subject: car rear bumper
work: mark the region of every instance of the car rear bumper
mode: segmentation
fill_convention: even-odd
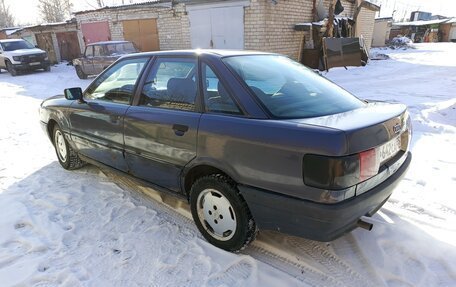
[[[260,229],[273,230],[288,234],[307,238],[320,241],[331,241],[356,228],[358,220],[363,216],[372,216],[389,198],[393,190],[400,181],[409,167],[412,156],[408,151],[406,159],[400,168],[386,180],[381,183],[370,190],[362,194],[336,204],[325,204],[308,201],[276,193],[240,185],[239,190],[247,202],[257,225]]]
[[[44,69],[50,66],[50,61],[48,60],[46,61],[41,61],[39,64],[33,65],[31,63],[27,63],[13,64],[13,68],[17,70],[31,70],[40,69]]]

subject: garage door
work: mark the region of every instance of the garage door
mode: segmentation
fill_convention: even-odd
[[[54,48],[52,37],[51,33],[42,33],[40,34],[36,34],[35,37],[36,35],[37,44],[40,49],[45,50],[48,54],[49,59],[52,64],[58,63],[56,55]]]
[[[94,22],[92,23],[85,23],[81,24],[81,29],[83,34],[83,38],[86,45],[92,43],[103,41],[107,41],[111,40],[111,36],[108,22]]]
[[[189,12],[191,39],[192,48],[206,48],[229,49],[244,49],[244,1],[239,4],[230,6],[231,7],[215,6],[212,7],[208,6],[198,7],[192,6],[188,8]]]
[[[59,32],[61,33],[56,33],[56,35],[60,52],[61,59],[64,60],[70,61],[80,56],[80,49],[79,42],[77,34],[77,32]]]
[[[150,51],[159,51],[159,41],[157,25],[156,19],[143,19],[141,20],[131,20],[123,21],[123,31],[124,39],[135,43],[138,48],[143,52]]]

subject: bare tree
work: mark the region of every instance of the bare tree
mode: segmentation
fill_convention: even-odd
[[[44,21],[49,22],[61,22],[70,17],[72,5],[70,0],[38,0],[39,2],[38,7],[41,15]]]
[[[7,7],[4,1],[5,0],[0,0],[0,27],[10,27],[14,26],[14,18],[10,11],[8,5]]]

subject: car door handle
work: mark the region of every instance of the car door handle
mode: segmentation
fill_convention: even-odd
[[[120,116],[114,115],[110,115],[109,118],[110,118],[110,122],[113,124],[117,124],[120,118]]]
[[[181,136],[182,136],[188,131],[189,127],[185,125],[175,124],[174,124],[172,128],[174,131],[176,135]]]

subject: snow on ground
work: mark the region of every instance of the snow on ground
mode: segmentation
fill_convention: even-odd
[[[59,165],[51,145],[39,127],[37,112],[42,99],[62,92],[64,87],[87,86],[91,80],[79,80],[70,66],[56,65],[50,73],[40,72],[14,77],[3,71],[0,77],[0,286],[454,286],[456,281],[456,59],[456,44],[417,44],[415,50],[380,50],[390,56],[390,60],[370,62],[366,68],[332,69],[325,76],[362,98],[407,103],[415,126],[412,150],[414,157],[409,171],[388,202],[370,221],[374,223],[373,231],[356,230],[328,244],[267,232],[260,233],[257,241],[241,254],[233,254],[219,250],[204,241],[191,221],[163,205],[151,200],[138,191],[118,184],[116,178],[91,166],[72,172],[63,170]]]

